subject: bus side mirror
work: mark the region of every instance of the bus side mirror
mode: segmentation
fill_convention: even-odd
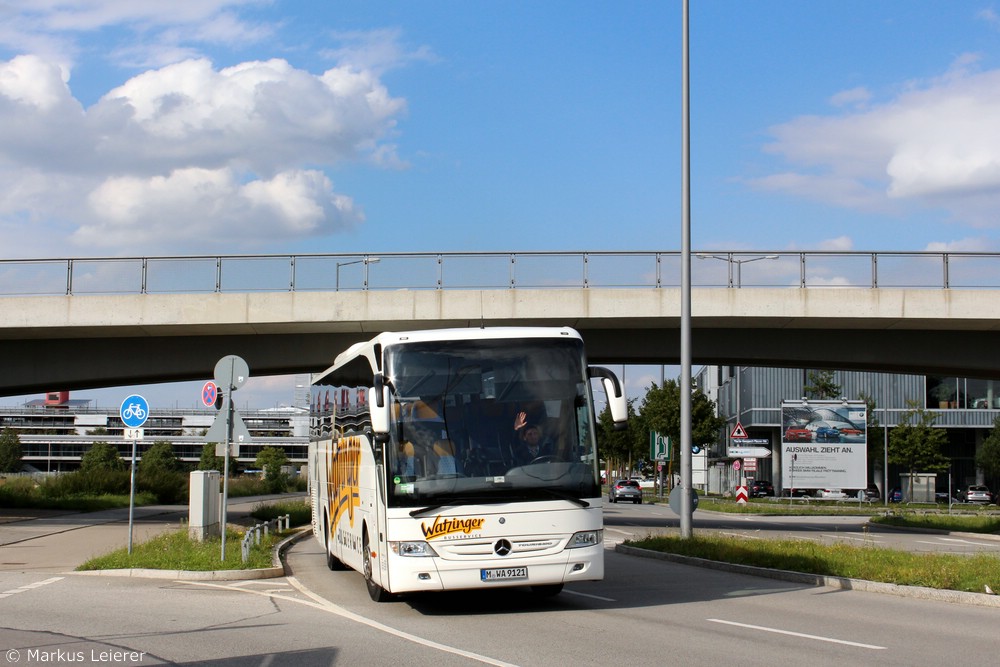
[[[588,378],[601,378],[603,387],[607,397],[608,405],[616,431],[626,428],[627,418],[627,403],[623,388],[616,375],[609,369],[597,366],[588,368]]]
[[[369,389],[369,401],[372,429],[376,436],[388,435],[390,428],[390,413],[389,388],[384,384],[381,373],[375,376],[374,387]]]

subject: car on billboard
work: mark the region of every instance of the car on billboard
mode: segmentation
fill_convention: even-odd
[[[784,440],[786,442],[811,442],[812,440],[813,432],[809,429],[798,427],[790,427],[785,431]]]
[[[815,440],[818,442],[840,442],[840,430],[834,427],[828,426],[820,426],[815,431]]]

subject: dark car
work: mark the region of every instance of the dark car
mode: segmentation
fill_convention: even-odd
[[[642,504],[642,491],[638,481],[630,479],[622,479],[615,482],[609,489],[609,502],[615,503],[621,500],[630,501],[637,504]]]
[[[748,492],[750,497],[774,496],[774,488],[771,482],[766,480],[755,480],[750,481],[748,485]]]

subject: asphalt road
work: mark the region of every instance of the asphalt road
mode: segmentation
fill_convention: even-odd
[[[1000,536],[975,535],[970,533],[950,534],[905,530],[874,524],[869,525],[865,516],[782,516],[725,514],[698,510],[693,514],[692,529],[694,533],[733,535],[765,539],[797,539],[829,543],[843,543],[881,547],[914,552],[937,552],[971,554],[985,552],[1000,555]],[[637,505],[618,503],[604,506],[605,528],[607,539],[616,542],[679,529],[679,518],[666,505],[652,504]]]
[[[668,665],[889,665],[994,664],[998,609],[796,584],[614,553],[613,547],[623,536],[662,528],[672,519],[664,506],[607,507],[606,580],[569,586],[557,597],[539,600],[523,588],[417,595],[381,604],[371,603],[359,573],[327,571],[319,545],[309,536],[292,547],[287,558],[291,576],[255,581],[212,582],[92,576],[8,564],[0,572],[0,665],[73,662],[85,664],[346,665],[580,665],[639,664]],[[854,532],[849,526],[810,522],[806,528],[783,525],[780,529],[812,536]],[[695,530],[733,530],[727,518],[696,514]],[[0,561],[8,561],[9,546],[36,544],[55,535],[0,547]],[[60,534],[78,539],[94,528],[75,527]],[[769,520],[749,530],[770,531],[776,522]]]

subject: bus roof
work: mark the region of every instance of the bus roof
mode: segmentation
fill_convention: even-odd
[[[569,327],[501,327],[436,329],[401,332],[382,332],[369,341],[356,343],[337,356],[332,366],[312,376],[312,383],[323,380],[325,384],[336,386],[366,386],[371,384],[374,372],[380,369],[382,349],[392,345],[432,341],[482,340],[537,338],[582,338],[577,331]]]

